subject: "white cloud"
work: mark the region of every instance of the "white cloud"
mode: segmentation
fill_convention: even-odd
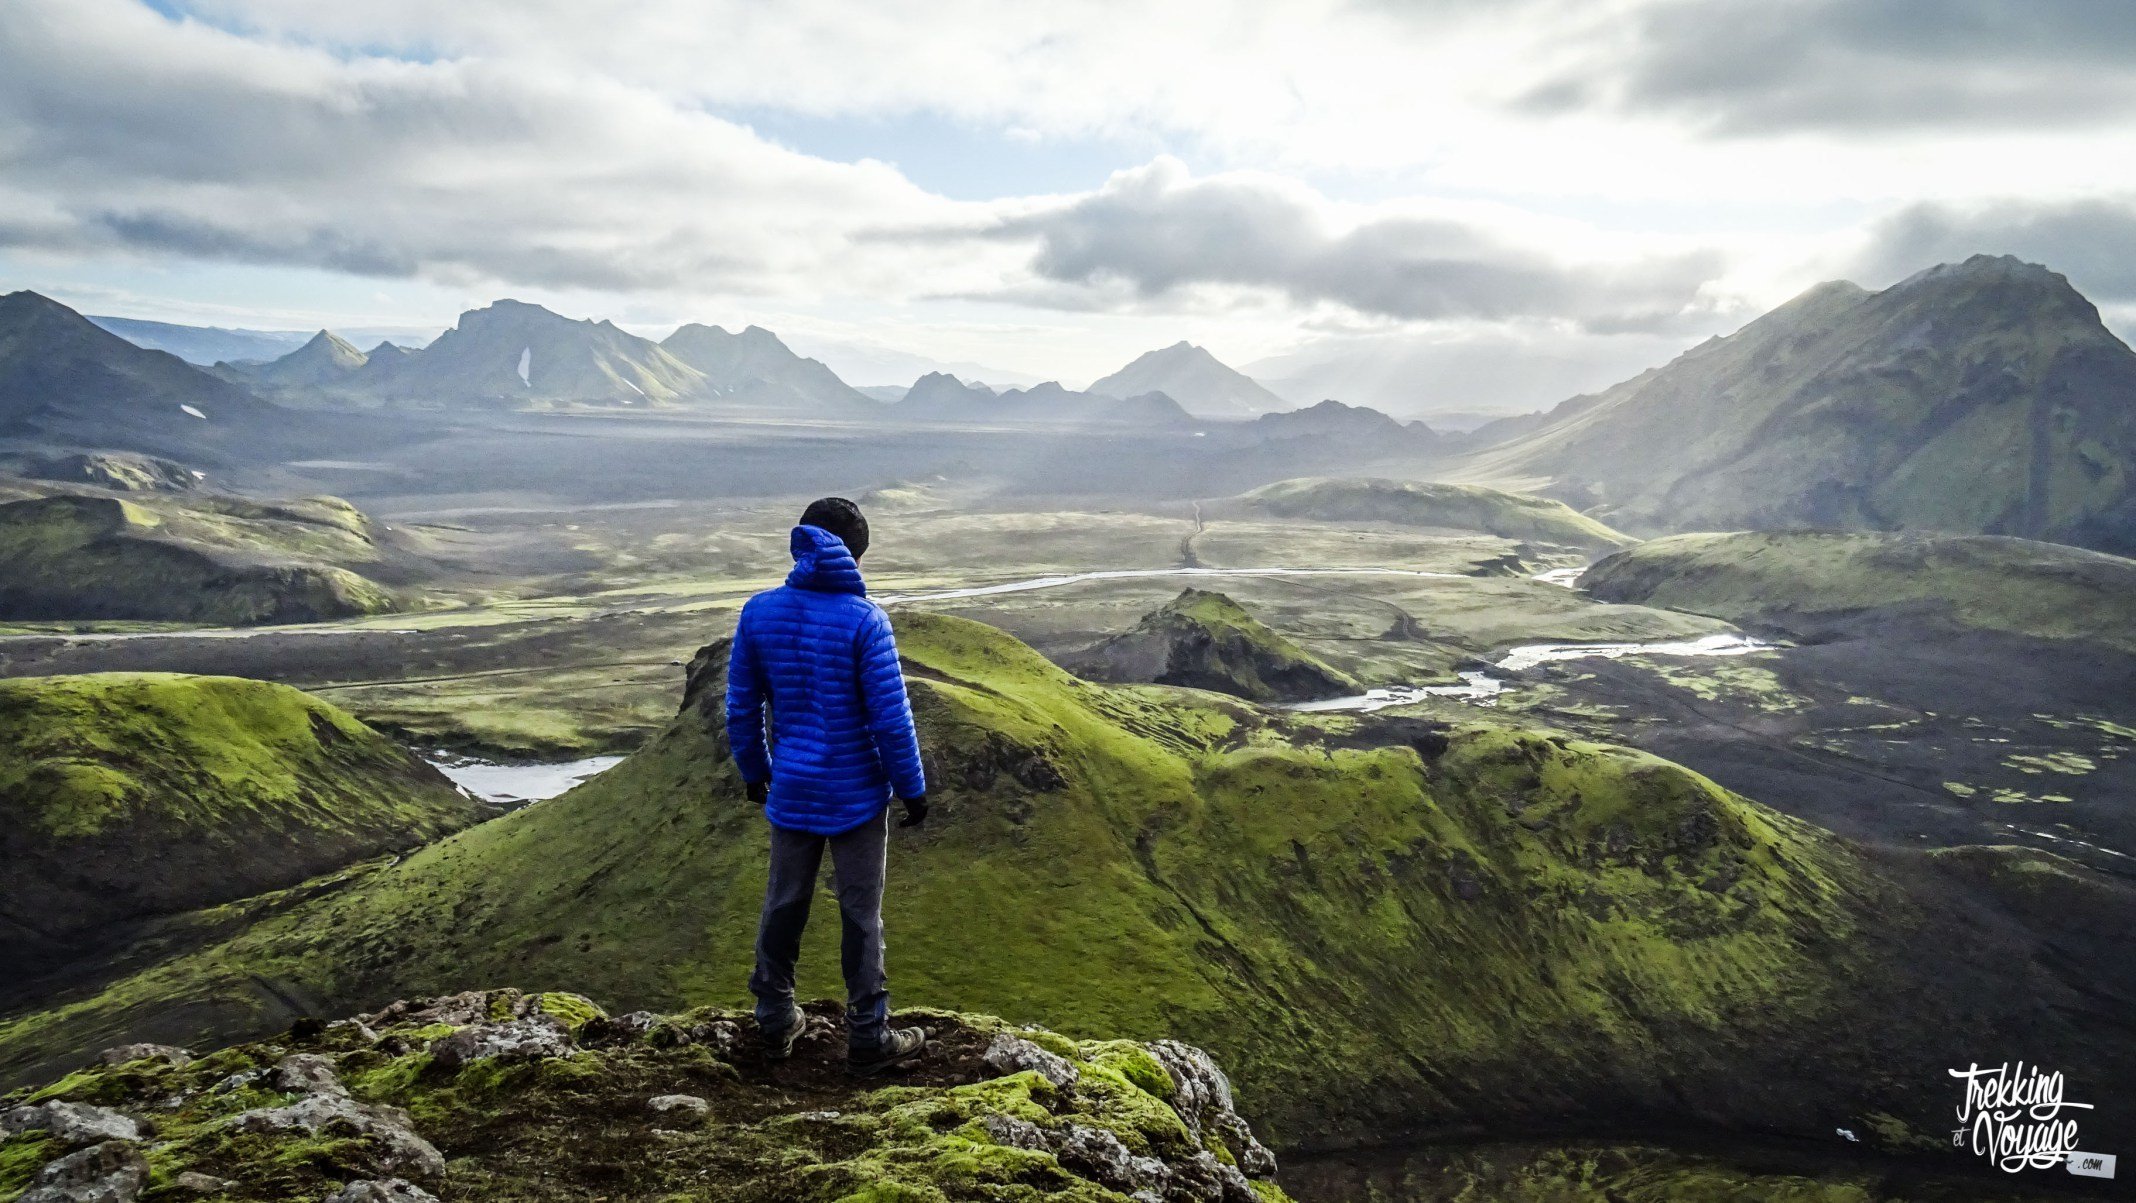
[[[1378,338],[1534,359],[1557,337],[1596,365],[1654,338],[1704,335],[1839,270],[2002,248],[2033,255],[2124,298],[2136,255],[2112,212],[2136,191],[2136,159],[2108,152],[2136,132],[2129,17],[2085,0],[1700,3],[1677,0],[1198,0],[1001,5],[990,0],[366,0],[176,0],[198,18],[172,22],[133,0],[8,0],[0,5],[0,249],[13,259],[229,265],[394,278],[398,295],[476,301],[510,291],[639,325],[697,318],[787,321],[844,340],[930,343],[929,352],[1045,373],[1100,374],[1130,352],[1188,337],[1242,360],[1299,340],[1314,324],[1361,322]],[[747,123],[770,112],[837,124],[848,148],[910,116],[981,130],[1023,151],[1075,138],[1176,151],[1069,194],[950,202],[880,161],[831,162],[774,143]]]
[[[1169,297],[1206,286],[1272,290],[1301,307],[1332,302],[1360,313],[1421,321],[1555,318],[1592,330],[1669,328],[1704,319],[1714,306],[1702,291],[1721,273],[1722,255],[1701,247],[1654,248],[1657,240],[1605,239],[1571,222],[1546,222],[1474,203],[1340,205],[1294,182],[1262,173],[1234,173],[1195,179],[1179,161],[1167,158],[1114,176],[1099,191],[1009,217],[993,230],[998,237],[1035,242],[1034,270],[1046,286],[1016,292],[1036,304],[1107,307],[1122,291],[1142,299]]]
[[[30,0],[0,8],[0,155],[9,195],[0,241],[41,247],[140,249],[207,259],[314,266],[362,274],[628,291],[782,293],[985,285],[995,276],[984,256],[915,256],[883,232],[957,221],[960,206],[925,193],[885,165],[829,163],[770,145],[743,128],[606,77],[483,59],[414,63],[245,39],[197,24],[175,24],[117,0]]]

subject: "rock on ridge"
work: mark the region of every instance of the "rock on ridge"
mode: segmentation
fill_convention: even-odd
[[[185,1058],[125,1055],[0,1100],[6,1134],[37,1131],[28,1165],[14,1164],[31,1203],[129,1203],[148,1190],[147,1164],[136,1144],[149,1127],[125,1113],[153,1110],[157,1174],[165,1192],[251,1203],[434,1203],[435,1198],[746,1197],[829,1203],[872,1187],[900,1198],[1129,1198],[1141,1203],[1283,1203],[1273,1160],[1236,1111],[1229,1082],[1207,1054],[1184,1044],[1078,1040],[984,1016],[909,1010],[897,1018],[929,1029],[929,1048],[892,1079],[854,1079],[846,1072],[842,1017],[834,1005],[809,1003],[795,1057],[768,1063],[746,1015],[704,1008],[672,1015],[638,1010],[614,1017],[578,994],[487,990],[399,1002],[352,1020],[304,1019],[275,1039]]]

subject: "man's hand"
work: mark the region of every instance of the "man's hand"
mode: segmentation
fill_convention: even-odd
[[[768,799],[769,781],[745,783],[745,791],[748,798],[751,802],[761,807],[765,805]]]
[[[912,827],[920,825],[929,814],[929,804],[924,794],[913,798],[900,799],[905,810],[905,817],[899,821],[899,827]]]

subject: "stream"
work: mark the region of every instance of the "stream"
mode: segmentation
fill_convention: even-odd
[[[876,600],[884,605],[908,602],[946,600],[1017,593],[1076,584],[1090,581],[1182,577],[1385,576],[1440,579],[1471,579],[1468,574],[1385,568],[1232,568],[1170,567],[1172,568],[1104,570],[1039,577],[991,585],[909,593],[876,595]]]
[[[1587,658],[1615,659],[1630,655],[1658,655],[1688,657],[1726,657],[1776,649],[1778,645],[1738,634],[1715,634],[1698,639],[1639,643],[1564,643],[1521,645],[1512,648],[1493,664],[1500,671],[1515,675],[1547,663]],[[1415,703],[1431,698],[1448,698],[1490,707],[1507,688],[1507,681],[1483,671],[1460,671],[1461,685],[1401,686],[1373,689],[1359,695],[1288,704],[1279,708],[1296,712],[1366,712]]]
[[[598,756],[569,762],[505,764],[468,757],[437,753],[426,755],[427,761],[467,792],[487,802],[508,806],[544,800],[561,794],[621,762],[625,758],[616,755]]]

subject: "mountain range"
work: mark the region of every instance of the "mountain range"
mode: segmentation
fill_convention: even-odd
[[[1142,355],[1120,369],[1090,384],[1089,393],[1125,398],[1160,392],[1174,399],[1194,415],[1206,417],[1252,417],[1264,413],[1292,408],[1290,404],[1247,376],[1226,365],[1202,347],[1184,341]]]
[[[167,351],[197,366],[211,366],[219,362],[261,363],[283,356],[307,342],[309,337],[303,330],[229,328],[191,325],[107,315],[87,315],[90,322],[145,349]],[[438,334],[436,327],[344,327],[337,333],[358,346],[387,340],[403,346],[422,346]]]
[[[716,326],[688,324],[676,329],[659,347],[704,376],[703,389],[726,405],[763,409],[783,414],[862,415],[879,411],[881,404],[849,386],[821,361],[796,355],[774,332],[752,324],[736,335]]]
[[[1064,423],[1119,422],[1166,425],[1191,423],[1194,417],[1170,396],[1159,391],[1124,397],[1098,391],[1076,392],[1054,382],[1000,392],[981,384],[968,384],[946,373],[931,373],[920,378],[894,407],[894,416],[908,420],[971,422],[1041,422]]]
[[[1518,419],[1478,430],[1458,477],[1538,487],[1620,527],[1638,532],[1813,526],[1858,529],[1923,529],[2025,536],[2119,551],[2136,546],[2136,354],[2101,323],[2097,309],[2056,272],[2008,257],[1976,256],[1961,263],[1934,267],[1877,293],[1843,281],[1820,284],[1727,337],[1710,339],[1668,363],[1597,394],[1570,399],[1540,419]]]

